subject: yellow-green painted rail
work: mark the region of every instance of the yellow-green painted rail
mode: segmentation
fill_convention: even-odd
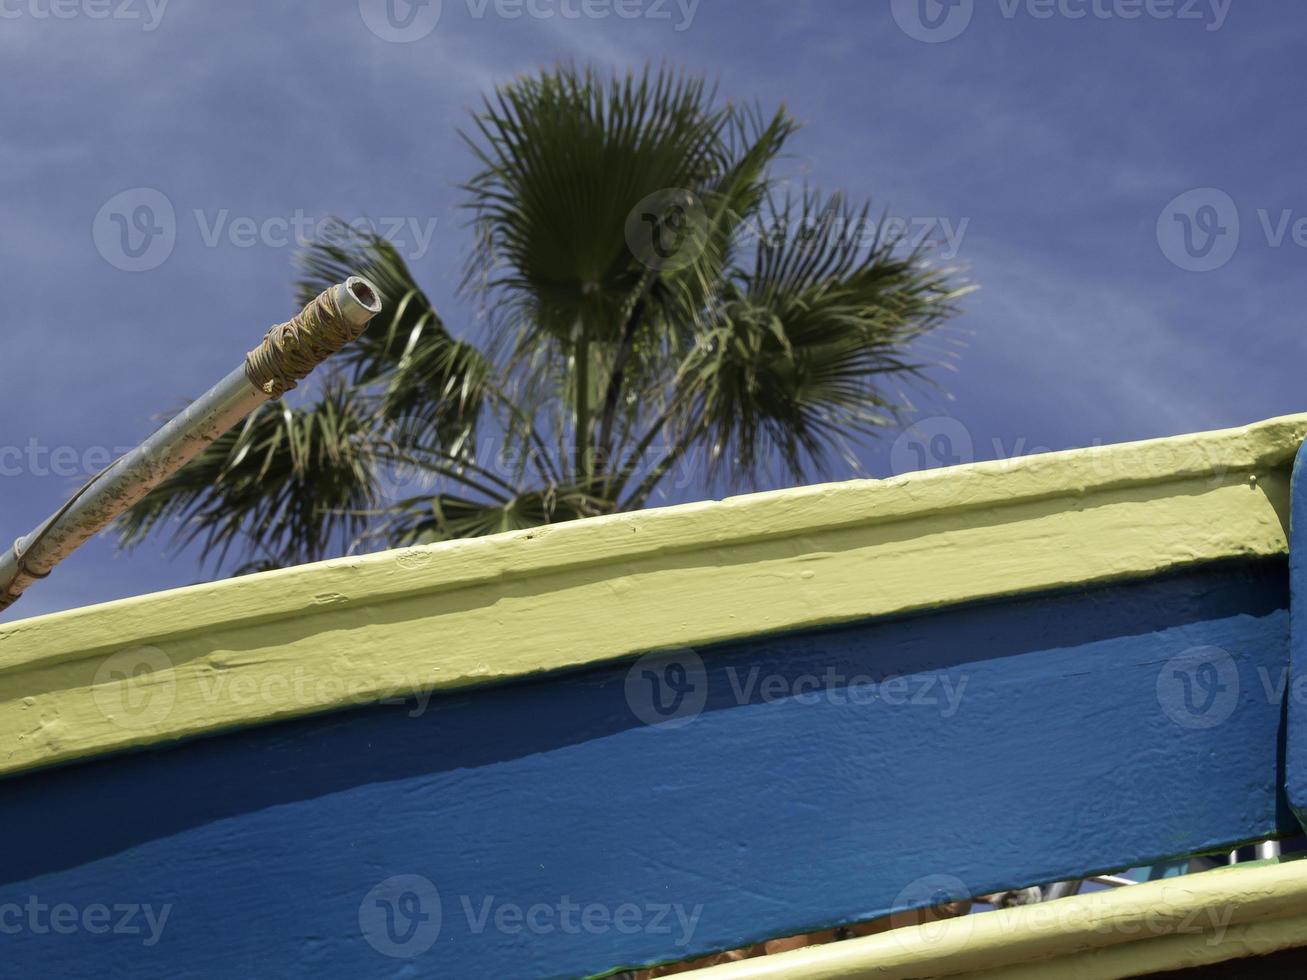
[[[0,773],[10,773],[111,751],[409,694],[498,681],[629,656],[638,652],[890,615],[974,600],[1129,578],[1211,561],[1285,554],[1290,465],[1307,432],[1307,416],[1290,416],[1237,429],[956,467],[887,479],[816,486],[582,521],[492,537],[343,559],[141,597],[0,626]]]
[[[907,927],[872,936],[684,973],[686,980],[920,980],[963,976],[987,980],[1105,980],[1206,965],[1268,954],[1307,944],[1307,866],[1302,861],[1238,866],[1032,905]]]

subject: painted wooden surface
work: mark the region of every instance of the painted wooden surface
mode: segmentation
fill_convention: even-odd
[[[1160,881],[1065,899],[1046,905],[1027,906],[898,930],[892,933],[701,970],[685,976],[684,980],[845,980],[852,978],[904,980],[965,976],[989,980],[1109,980],[1212,964],[1226,964],[1222,977],[1251,976],[1230,960],[1269,955],[1307,942],[1307,868],[1299,861],[1230,867],[1174,880]]]
[[[0,799],[0,923],[6,970],[18,976],[562,977],[693,955],[968,894],[1146,863],[1297,829],[1283,795],[1283,705],[1274,680],[1288,663],[1287,566],[1283,558],[1219,564],[1150,580],[719,645],[485,689],[289,722],[10,778]],[[86,924],[86,910],[136,905],[135,932],[97,933]],[[148,715],[158,690],[144,687],[133,709]],[[49,927],[54,906],[65,908],[66,935]]]
[[[1292,476],[1291,532],[1292,548],[1289,559],[1291,592],[1301,600],[1291,606],[1291,661],[1288,684],[1285,693],[1287,717],[1286,776],[1288,798],[1302,825],[1307,829],[1307,443],[1297,454]]]
[[[1225,559],[1285,554],[1290,462],[1307,431],[1307,416],[1294,416],[1233,430],[960,467],[884,480],[814,487],[578,522],[490,538],[390,552],[259,575],[0,626],[0,773],[11,773],[125,748],[376,701],[387,696],[528,678],[544,671],[598,664],[656,648],[702,644],[934,608],[962,602],[1140,577]]]

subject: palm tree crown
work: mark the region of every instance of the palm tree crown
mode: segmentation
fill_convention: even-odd
[[[315,560],[364,540],[398,544],[480,535],[644,506],[677,465],[702,466],[703,481],[753,485],[768,466],[780,466],[794,481],[829,472],[837,459],[852,461],[850,444],[891,422],[899,403],[885,388],[892,377],[920,376],[913,343],[948,319],[962,290],[949,269],[938,269],[838,194],[781,193],[771,169],[797,127],[783,109],[770,116],[722,102],[702,80],[666,70],[613,78],[566,66],[506,84],[484,102],[465,137],[479,168],[464,186],[475,235],[464,284],[488,312],[486,339],[478,343],[452,335],[394,247],[377,235],[358,234],[311,246],[302,257],[301,300],[355,272],[371,278],[387,299],[381,314],[307,408],[267,405],[148,496],[120,524],[121,539],[130,545],[164,522],[180,521],[179,540],[197,539],[221,563],[235,544],[261,568]]]

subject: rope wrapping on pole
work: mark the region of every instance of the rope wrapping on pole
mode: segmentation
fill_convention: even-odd
[[[271,327],[260,345],[246,355],[245,369],[249,382],[272,398],[278,398],[291,390],[323,360],[357,338],[365,329],[368,321],[344,315],[339,298],[340,287],[334,286],[322,292],[289,321]]]

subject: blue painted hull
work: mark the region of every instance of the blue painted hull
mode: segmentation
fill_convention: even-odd
[[[1289,662],[1287,563],[1270,560],[1222,565],[1142,582],[729,644],[523,683],[273,725],[6,780],[0,811],[7,846],[0,858],[0,943],[8,976],[570,977],[693,955],[958,897],[1221,848],[1298,828],[1285,800],[1283,679]],[[88,928],[86,909],[135,905],[135,930]],[[55,906],[71,908],[76,927],[54,928]]]

